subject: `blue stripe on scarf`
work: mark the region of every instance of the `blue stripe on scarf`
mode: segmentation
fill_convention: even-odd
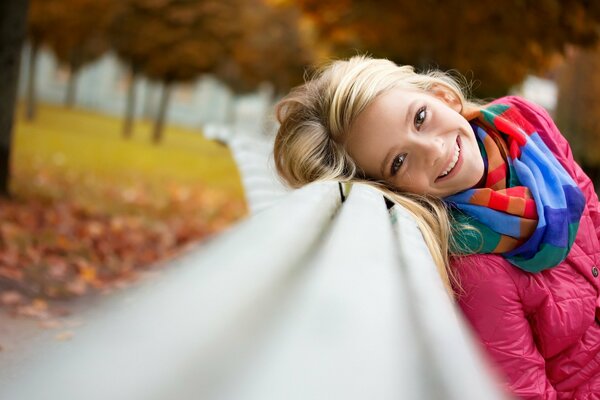
[[[521,232],[520,221],[521,218],[517,216],[513,216],[484,206],[468,204],[458,204],[457,207],[462,211],[481,222],[485,222],[486,225],[496,232],[516,238],[520,236]]]

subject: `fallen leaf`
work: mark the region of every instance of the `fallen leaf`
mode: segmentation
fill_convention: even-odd
[[[65,331],[58,333],[55,337],[56,340],[61,341],[67,341],[72,339],[74,335],[74,332],[70,331]]]
[[[19,293],[19,292],[13,290],[11,291],[5,291],[0,294],[0,302],[2,305],[9,306],[13,306],[21,304],[24,302],[24,296]]]
[[[39,298],[37,298],[32,301],[31,306],[35,309],[41,311],[47,311],[48,309],[48,305],[47,301],[44,300]]]
[[[69,292],[80,296],[86,293],[88,288],[87,284],[84,280],[80,279],[76,279],[67,283],[66,287]]]
[[[35,156],[26,163],[17,163],[13,178],[17,185],[14,199],[0,199],[0,278],[19,291],[0,292],[0,305],[11,306],[13,315],[49,320],[57,318],[56,305],[49,307],[44,299],[82,296],[92,290],[103,294],[132,284],[139,272],[158,262],[165,266],[170,258],[239,218],[246,211],[242,200],[229,198],[223,193],[200,185],[166,181],[156,185],[144,181],[144,177],[136,174],[121,183],[108,182],[101,177],[74,171]],[[43,296],[43,299],[30,300],[32,296]],[[47,322],[42,326],[54,326],[54,322]]]
[[[49,314],[47,310],[37,308],[32,305],[23,305],[25,306],[21,306],[16,309],[16,315],[27,317],[44,319],[42,318],[48,318]]]
[[[55,329],[60,328],[64,325],[59,321],[54,319],[50,320],[38,321],[38,326],[43,329]]]
[[[96,283],[97,279],[97,276],[95,267],[88,263],[84,261],[80,263],[78,263],[79,275],[83,281],[92,284]]]

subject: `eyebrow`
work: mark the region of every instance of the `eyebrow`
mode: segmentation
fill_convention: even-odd
[[[389,164],[389,160],[393,154],[392,149],[390,149],[384,158],[380,168],[380,172],[381,174],[384,178],[388,176],[390,171],[385,167]],[[406,114],[405,115],[405,123],[404,121],[405,126],[410,124],[410,117],[412,114],[411,110],[412,111],[418,101],[419,100],[415,99],[408,105]]]

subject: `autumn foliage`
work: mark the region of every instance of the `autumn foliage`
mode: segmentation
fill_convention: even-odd
[[[44,45],[50,47],[60,63],[68,67],[70,74],[70,79],[65,100],[67,105],[72,106],[75,101],[76,88],[75,84],[77,75],[83,66],[97,59],[110,49],[106,35],[106,31],[113,18],[116,9],[114,0],[32,0],[29,15],[29,34],[34,48]]]
[[[499,3],[494,1],[430,0],[417,1],[401,0],[385,0],[375,3],[365,0],[297,0],[310,17],[322,40],[327,41],[334,53],[344,56],[365,52],[381,57],[386,57],[402,64],[410,64],[422,69],[437,67],[443,69],[455,69],[481,83],[474,89],[478,96],[496,96],[504,94],[512,86],[521,82],[527,74],[544,71],[551,65],[557,53],[562,53],[566,43],[589,46],[598,41],[600,17],[600,2],[580,0],[551,0],[533,1],[509,0]]]
[[[229,201],[207,189],[192,191],[188,188],[180,188],[181,192],[173,191],[169,206],[169,215],[161,217],[127,213],[119,214],[93,213],[72,202],[35,199],[20,201],[0,200],[0,281],[2,285],[31,297],[62,298],[85,294],[91,289],[101,289],[132,280],[141,269],[146,268],[159,260],[164,261],[181,252],[185,247],[218,231],[243,213],[242,204]]]
[[[222,59],[216,71],[216,76],[228,85],[234,92],[241,93],[254,91],[261,83],[270,82],[277,94],[283,95],[293,87],[303,82],[303,75],[305,70],[316,62],[316,53],[301,26],[303,16],[298,8],[292,5],[269,5],[260,0],[245,0],[239,12],[241,24],[241,28],[236,39],[232,42],[229,56]]]
[[[183,0],[128,0],[122,4],[112,26],[113,42],[118,54],[133,66],[142,70],[145,75],[152,79],[166,83],[191,81],[201,74],[211,72],[220,59],[225,57],[229,43],[238,31],[237,24],[231,22],[236,20],[238,5],[235,0],[224,0],[220,1],[208,0],[189,1]]]

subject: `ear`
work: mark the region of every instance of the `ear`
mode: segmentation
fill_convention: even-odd
[[[433,95],[445,103],[454,110],[459,113],[462,113],[463,109],[463,105],[461,103],[459,99],[453,92],[446,88],[437,84],[436,86],[432,87],[431,92]]]

